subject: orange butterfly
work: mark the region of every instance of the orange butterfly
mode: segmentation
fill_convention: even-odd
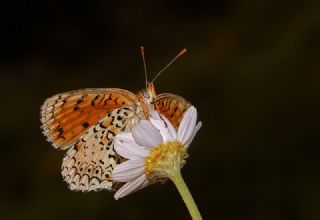
[[[46,100],[41,108],[41,118],[43,133],[56,149],[68,150],[63,160],[62,167],[62,175],[64,179],[69,185],[71,190],[82,191],[93,191],[105,189],[110,190],[114,189],[116,185],[112,180],[112,171],[116,164],[121,162],[125,159],[121,157],[113,150],[114,138],[119,132],[128,132],[140,120],[149,118],[149,111],[153,109],[158,111],[167,117],[172,124],[177,128],[182,118],[183,114],[191,104],[183,98],[174,94],[166,93],[156,95],[153,83],[160,73],[170,65],[181,55],[187,51],[184,48],[162,71],[161,70],[151,82],[148,82],[146,76],[146,88],[136,94],[136,95],[126,90],[114,88],[86,89],[68,92],[56,95]],[[146,70],[143,47],[141,47],[141,51],[146,75]]]

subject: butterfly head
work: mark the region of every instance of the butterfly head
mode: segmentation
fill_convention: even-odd
[[[155,89],[153,83],[149,82],[147,82],[147,84],[146,88],[141,90],[141,91],[138,92],[138,96],[140,100],[149,105],[153,105],[155,101],[156,95]]]
[[[139,91],[137,95],[141,106],[146,118],[149,118],[150,111],[154,110],[155,109],[156,95],[155,89],[153,83],[164,70],[165,70],[173,63],[182,55],[186,53],[186,49],[184,49],[169,62],[161,71],[156,74],[154,78],[150,82],[148,81],[146,64],[145,61],[144,51],[144,47],[140,47],[143,62],[145,75],[146,85],[146,89]]]

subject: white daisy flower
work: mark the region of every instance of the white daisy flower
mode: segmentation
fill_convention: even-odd
[[[116,166],[112,173],[112,177],[115,182],[121,182],[125,183],[114,195],[116,200],[145,187],[153,183],[164,180],[171,177],[176,171],[180,172],[181,167],[183,166],[187,157],[187,150],[201,126],[201,122],[197,122],[197,112],[195,107],[191,106],[185,113],[177,130],[173,126],[167,118],[156,111],[151,112],[151,117],[147,120],[142,120],[132,128],[132,132],[126,133],[121,133],[116,136],[114,146],[117,153],[128,160]]]

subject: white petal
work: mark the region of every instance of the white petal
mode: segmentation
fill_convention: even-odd
[[[158,129],[162,136],[163,140],[163,142],[166,142],[174,140],[168,129],[166,124],[164,122],[162,118],[160,118],[159,113],[155,111],[151,113],[150,121],[156,129]]]
[[[140,159],[135,159],[137,160],[129,160],[121,163],[117,165],[116,166],[113,171],[112,174],[112,179],[117,182],[126,182],[130,181],[143,174],[144,172],[144,160]]]
[[[124,185],[115,193],[114,197],[116,200],[123,197],[128,195],[143,188],[149,184],[149,182],[147,179],[145,173],[137,178],[129,182]]]
[[[187,141],[185,145],[186,145],[186,148],[188,148],[193,140],[197,133],[201,127],[202,126],[202,122],[198,122],[193,134],[191,136]]]
[[[163,139],[159,131],[154,127],[150,121],[145,120],[141,120],[138,124],[133,127],[132,132],[133,138],[135,139],[136,143],[142,146],[149,147],[147,148],[152,148],[159,145],[159,144],[163,142]]]
[[[133,138],[131,133],[129,132],[123,132],[121,133],[120,133],[116,135],[116,139],[121,139],[121,140],[130,144],[134,143],[132,144],[134,144],[135,142],[134,138]]]
[[[197,116],[197,111],[195,107],[191,106],[186,112],[184,115],[182,120],[178,129],[178,135],[177,139],[183,143],[184,144],[186,144],[186,141],[191,137],[194,132],[196,126]]]
[[[131,133],[121,133],[116,136],[115,141],[114,147],[116,152],[123,157],[129,159],[145,158],[146,157],[149,155],[149,151],[141,146],[138,145],[134,140]]]
[[[164,121],[167,127],[167,129],[169,133],[172,138],[172,140],[176,140],[177,136],[177,134],[176,130],[168,119],[163,115],[161,115],[161,117]]]
[[[150,112],[151,117],[149,119],[153,126],[159,130],[161,130],[159,129],[165,126],[161,118],[160,117],[159,113],[157,111],[154,111]]]
[[[150,112],[151,117],[149,117],[155,120],[161,120],[160,116],[158,111],[152,110],[154,111],[150,111]]]

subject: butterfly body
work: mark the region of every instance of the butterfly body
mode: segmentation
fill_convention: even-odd
[[[113,150],[114,138],[119,132],[129,132],[136,123],[144,119],[148,119],[151,110],[155,110],[164,115],[170,120],[175,127],[179,125],[183,114],[191,104],[183,98],[176,95],[167,93],[156,95],[154,87],[152,83],[147,83],[147,87],[136,95],[126,90],[118,89],[88,89],[73,91],[56,95],[46,100],[41,109],[41,118],[43,133],[56,149],[68,150],[62,164],[62,175],[64,179],[69,185],[70,189],[77,191],[93,191],[105,189],[110,190],[114,189],[115,185],[112,180],[112,171],[116,164],[124,160]]]

